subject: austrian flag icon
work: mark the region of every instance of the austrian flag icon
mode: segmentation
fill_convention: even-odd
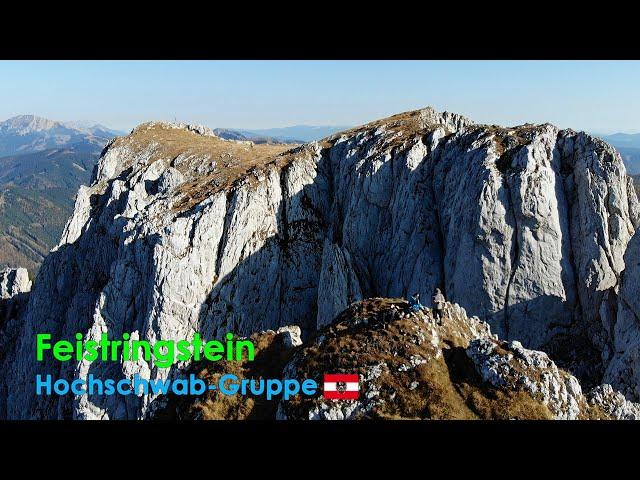
[[[323,395],[325,399],[342,400],[354,400],[359,398],[359,374],[324,374],[324,393]]]

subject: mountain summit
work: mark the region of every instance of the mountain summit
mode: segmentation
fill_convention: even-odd
[[[25,135],[36,132],[51,130],[57,128],[65,128],[62,123],[33,115],[19,115],[11,118],[0,123],[0,131],[5,132],[14,132],[19,135]]]
[[[10,323],[9,341],[0,368],[0,393],[1,418],[147,418],[163,401],[153,395],[37,397],[34,392],[35,373],[69,379],[80,376],[168,378],[182,374],[181,369],[159,369],[143,361],[105,364],[84,359],[78,363],[34,362],[34,333],[50,332],[55,339],[70,339],[78,332],[96,338],[107,329],[115,339],[125,332],[135,332],[142,341],[187,338],[199,331],[205,338],[220,338],[229,331],[242,335],[297,324],[305,342],[354,302],[373,297],[398,298],[417,292],[429,300],[437,286],[453,302],[486,324],[518,353],[523,348],[541,350],[586,387],[607,383],[636,402],[640,397],[640,309],[637,290],[640,255],[634,231],[640,226],[640,209],[634,188],[617,150],[598,138],[548,124],[507,127],[477,124],[460,115],[426,108],[382,119],[297,147],[228,141],[189,125],[147,123],[110,142],[102,154],[89,187],[81,187],[58,246],[46,257],[19,322]]]
[[[105,143],[119,133],[115,131],[98,125],[87,127],[81,127],[71,122],[67,123],[51,120],[33,115],[20,115],[0,122],[0,157],[10,155],[29,153],[45,150],[51,148],[66,148],[71,147],[86,152],[100,152]]]

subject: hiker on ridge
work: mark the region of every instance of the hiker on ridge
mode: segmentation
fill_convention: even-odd
[[[422,309],[422,305],[420,303],[420,297],[419,293],[414,293],[414,294],[410,296],[409,301],[410,307],[413,312],[417,312],[421,310]]]
[[[438,322],[438,326],[442,324],[442,318],[444,310],[445,298],[440,289],[437,287],[435,293],[432,299],[434,306],[434,310],[435,316]]]

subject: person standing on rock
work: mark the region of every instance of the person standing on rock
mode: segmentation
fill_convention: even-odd
[[[419,293],[413,293],[415,294],[411,295],[409,301],[411,310],[414,312],[420,311],[422,309],[422,305],[420,303],[420,297]]]
[[[444,309],[445,299],[444,295],[442,294],[440,289],[436,288],[432,301],[434,305],[434,309],[436,320],[437,318],[438,325],[442,325],[442,318]]]

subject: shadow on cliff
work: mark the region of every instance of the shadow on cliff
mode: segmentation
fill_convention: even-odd
[[[524,338],[528,321],[541,321],[553,332],[569,328],[575,305],[557,296],[541,295],[531,300],[510,305],[508,311],[474,311],[464,294],[448,295],[447,288],[452,279],[447,278],[445,264],[446,238],[440,214],[442,200],[434,190],[435,174],[442,152],[432,152],[411,169],[407,162],[407,150],[400,152],[395,146],[391,151],[391,158],[374,170],[372,159],[340,169],[337,162],[347,161],[339,151],[334,159],[325,149],[318,164],[318,176],[293,196],[287,196],[282,171],[280,175],[283,197],[278,206],[277,234],[261,240],[263,245],[254,252],[241,258],[231,271],[218,278],[200,309],[199,330],[210,338],[220,338],[229,331],[243,336],[258,331],[288,325],[300,325],[305,339],[315,331],[319,300],[318,293],[321,271],[335,269],[337,265],[323,265],[324,242],[346,248],[354,259],[352,265],[361,295],[348,296],[343,308],[353,301],[371,297],[406,297],[414,291],[409,281],[389,283],[388,259],[367,254],[367,247],[380,243],[381,230],[391,239],[395,235],[422,235],[423,248],[430,248],[426,253],[439,258],[405,260],[405,252],[394,252],[395,256],[418,272],[422,268],[433,269],[432,286],[441,288],[447,299],[460,305],[489,323],[505,339],[519,339],[527,347],[536,348],[547,342],[536,344],[534,339]],[[353,185],[361,190],[359,197],[377,196],[388,197],[387,206],[379,206],[374,202],[357,198],[357,207],[369,208],[371,212],[359,212],[371,223],[363,223],[369,230],[360,232],[356,240],[352,228],[345,239],[345,227],[353,220],[350,202],[356,201],[344,190]],[[228,239],[230,216],[236,199],[232,191],[228,196],[224,232],[218,253],[217,264],[224,257]],[[511,262],[517,266],[520,246],[517,242],[518,227],[513,211],[509,208],[506,221],[516,232],[512,241]],[[415,210],[406,212],[391,205],[403,193],[410,194],[415,201]],[[470,252],[457,251],[457,256],[467,262],[483,263],[483,254],[478,242],[473,259]],[[311,215],[312,220],[292,219],[289,211],[292,205],[301,206]],[[498,198],[512,200],[506,180],[499,188]],[[431,306],[432,290],[419,291],[425,305]],[[520,315],[520,331],[507,319],[516,313]],[[393,215],[407,215],[407,223],[400,221]],[[564,223],[561,227],[564,238],[570,239]],[[346,170],[350,178],[334,178]],[[388,187],[389,192],[373,191],[381,186]],[[415,229],[408,232],[400,230],[408,225]],[[548,317],[567,319],[556,323]],[[427,235],[421,228],[431,230]],[[446,138],[441,144],[446,148]]]
[[[576,305],[557,296],[549,295],[541,295],[530,300],[517,302],[484,317],[477,315],[491,325],[492,332],[498,334],[500,341],[519,341],[526,348],[544,351],[560,367],[577,377],[583,387],[590,387],[601,383],[603,372],[601,349],[594,344],[580,320],[579,313],[575,312]],[[539,330],[532,330],[529,325],[532,321],[539,323]],[[469,316],[477,314],[468,311]]]
[[[315,178],[291,196],[286,188],[286,167],[279,173],[282,196],[277,208],[277,234],[259,239],[262,246],[250,254],[242,255],[240,260],[230,271],[215,279],[214,285],[200,309],[198,330],[204,338],[222,340],[227,331],[242,336],[287,325],[300,325],[304,341],[317,330],[318,290],[322,268],[333,269],[337,265],[323,265],[323,251],[326,242],[344,247],[344,226],[350,219],[336,191],[335,166],[328,150],[324,150],[319,161]],[[427,157],[416,168],[410,169],[405,162],[394,164],[394,160],[385,162],[384,167],[373,172],[370,159],[365,172],[351,171],[351,175],[360,177],[351,180],[366,192],[366,183],[375,184],[379,181],[395,189],[395,176],[405,179],[418,192],[411,192],[430,200],[432,196],[426,170]],[[389,292],[382,286],[385,282],[377,275],[382,268],[375,262],[380,260],[363,255],[353,266],[362,296],[346,295],[347,301],[341,308],[345,308],[353,301],[376,296],[408,296],[408,288],[401,292]],[[227,198],[223,234],[216,258],[211,258],[218,272],[229,241],[229,228],[236,200],[236,192],[230,191]],[[370,204],[378,216],[377,229],[388,219],[390,206],[383,208]],[[376,232],[362,232],[358,243],[379,241]],[[150,410],[162,409],[164,401],[160,398],[152,402]],[[173,366],[170,376],[175,377],[183,373]],[[429,300],[432,292],[423,292]],[[248,239],[245,245],[250,245],[254,239]],[[399,155],[394,149],[393,157]]]
[[[227,209],[225,213],[223,233],[218,247],[217,258],[209,259],[215,263],[216,275],[214,285],[200,309],[198,324],[201,333],[211,339],[222,339],[227,332],[245,336],[258,331],[289,325],[299,325],[304,339],[316,330],[317,296],[323,249],[327,231],[331,224],[328,200],[331,196],[326,154],[319,161],[317,174],[313,181],[304,185],[299,192],[289,196],[285,177],[288,171],[288,165],[279,172],[282,197],[277,207],[276,219],[277,225],[276,234],[265,237],[258,231],[250,231],[251,237],[246,240],[239,261],[226,273],[221,273],[231,240],[230,223],[236,211],[237,191],[233,190],[227,193]],[[256,242],[260,242],[261,246],[249,255],[243,251]]]
[[[50,374],[54,381],[58,379],[72,380],[77,376],[75,360],[61,362],[49,357],[48,361],[36,362],[35,337],[36,333],[50,333],[52,343],[58,340],[74,341],[76,333],[86,334],[94,324],[96,305],[104,303],[108,312],[110,298],[100,298],[116,274],[113,269],[119,262],[126,261],[142,251],[152,254],[154,244],[161,241],[159,234],[130,239],[124,229],[128,219],[121,216],[128,195],[121,195],[118,200],[108,202],[115,183],[111,181],[105,193],[92,195],[90,199],[90,219],[83,227],[82,233],[73,242],[60,245],[47,256],[34,282],[20,332],[21,341],[16,342],[13,351],[17,361],[13,374],[18,377],[11,380],[20,387],[15,389],[17,402],[7,414],[15,418],[30,417],[41,419],[72,418],[76,401],[72,393],[34,396],[36,374],[44,376]],[[143,299],[144,295],[138,295],[130,309],[113,309],[119,314],[111,318],[105,314],[104,320],[110,338],[120,338],[123,333],[141,329],[150,316],[150,302]],[[118,401],[118,395],[109,396],[94,394],[86,396],[90,401],[103,409],[110,418],[136,418],[135,413],[141,400],[129,395],[124,402]],[[112,378],[116,381],[125,377],[117,361],[96,361],[90,365],[88,373],[103,379]],[[138,272],[138,278],[133,282],[140,293],[152,287],[154,276],[151,272]],[[126,178],[127,172],[123,172],[117,179]]]
[[[288,166],[279,173],[282,197],[277,210],[277,234],[260,240],[263,245],[254,252],[245,256],[227,273],[217,279],[200,310],[199,321],[200,331],[212,338],[221,338],[227,331],[246,336],[257,331],[288,325],[300,325],[304,339],[309,337],[317,328],[318,288],[322,269],[334,270],[338,265],[323,265],[323,249],[327,243],[349,250],[354,259],[351,264],[361,295],[345,294],[346,302],[340,309],[346,308],[352,301],[378,296],[408,296],[410,285],[389,292],[389,272],[382,259],[375,255],[368,255],[363,245],[374,246],[383,230],[390,238],[395,234],[408,234],[398,231],[388,234],[385,222],[393,222],[393,228],[399,230],[408,223],[414,229],[431,228],[436,230],[431,247],[443,252],[440,225],[423,225],[424,205],[434,204],[427,156],[413,170],[407,165],[406,154],[393,147],[392,158],[376,168],[372,158],[359,165],[352,157],[353,168],[349,165],[349,178],[335,178],[339,173],[336,162],[347,160],[332,158],[328,148],[322,151],[314,180],[292,195],[287,192],[285,177]],[[367,231],[358,232],[358,238],[344,238],[344,228],[351,220],[345,189],[352,184],[361,189],[363,197],[389,196],[387,206],[378,206],[374,201],[358,199],[368,211],[359,213],[365,218]],[[398,188],[411,189],[410,194],[421,200],[408,215],[416,217],[406,222],[392,218],[396,213],[392,204],[400,194]],[[218,273],[229,239],[229,224],[236,199],[233,190],[228,196],[224,230],[216,261]],[[422,296],[430,303],[432,291],[423,291]],[[444,288],[443,278],[438,278],[434,285]],[[388,192],[373,191],[381,185],[388,188]],[[398,179],[410,186],[398,186]],[[337,182],[342,182],[342,190],[336,187]],[[405,252],[395,252],[400,258]],[[249,245],[256,240],[248,239]]]

